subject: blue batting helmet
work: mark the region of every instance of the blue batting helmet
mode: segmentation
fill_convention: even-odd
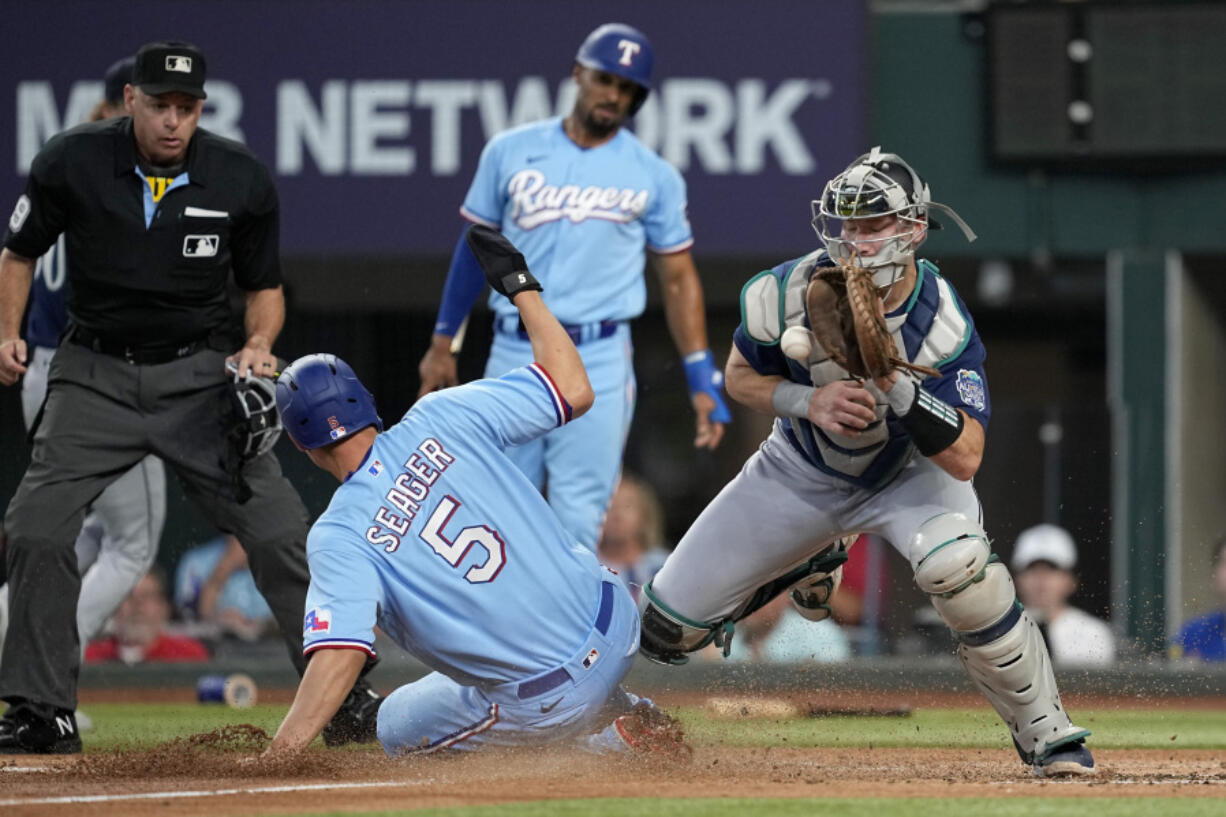
[[[331,354],[313,354],[298,359],[282,372],[276,381],[276,400],[285,430],[301,448],[309,450],[322,447],[347,437],[369,426],[374,426],[381,432],[384,426],[376,411],[374,400],[348,364]]]
[[[620,23],[607,23],[593,30],[581,45],[574,60],[583,67],[603,71],[627,79],[637,84],[640,90],[630,109],[631,115],[635,114],[646,98],[651,87],[651,76],[654,60],[654,53],[650,42],[644,34],[631,26]]]

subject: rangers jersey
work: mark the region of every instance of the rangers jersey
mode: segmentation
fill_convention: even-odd
[[[917,282],[909,300],[885,318],[900,354],[910,362],[938,369],[941,376],[922,380],[923,389],[979,421],[986,430],[990,414],[990,401],[984,369],[985,352],[970,315],[954,289],[929,260],[917,260]],[[791,326],[810,326],[803,302],[806,286],[815,269],[833,264],[823,250],[789,261],[750,279],[741,292],[742,322],[733,335],[736,348],[760,375],[779,375],[802,385],[821,386],[851,375],[833,361],[817,343],[804,364],[786,357],[778,346],[782,332]],[[788,440],[814,467],[860,488],[875,489],[892,480],[915,452],[910,436],[889,408],[884,394],[870,381],[864,385],[877,398],[876,419],[855,438],[826,432],[802,418],[780,417],[776,422]],[[899,375],[920,377],[903,371]]]
[[[420,400],[395,426],[377,436],[363,464],[338,488],[329,506],[310,531],[307,546],[311,577],[304,628],[304,653],[324,647],[351,647],[373,654],[376,623],[394,642],[431,668],[464,685],[503,683],[554,668],[567,661],[588,637],[596,617],[603,573],[593,553],[573,540],[534,487],[504,454],[505,447],[521,444],[569,421],[570,408],[541,366],[533,363],[502,376],[436,392]]]
[[[467,219],[499,229],[520,249],[543,288],[544,301],[563,324],[632,319],[642,313],[647,299],[644,278],[645,250],[668,254],[686,249],[694,243],[686,213],[686,186],[679,172],[623,128],[607,144],[582,149],[565,134],[561,118],[557,117],[511,129],[493,138],[484,149],[461,212]],[[508,299],[491,295],[490,308],[499,316],[517,314]]]

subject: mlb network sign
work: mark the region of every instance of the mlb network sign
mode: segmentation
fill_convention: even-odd
[[[33,31],[48,26],[36,9],[17,8],[13,29],[28,32],[0,53],[0,103],[14,113],[0,129],[0,208],[17,199],[30,163],[48,137],[85,119],[102,94],[101,73],[110,62],[147,40],[176,36],[196,42],[208,59],[207,99],[200,126],[246,143],[275,173],[281,198],[283,246],[287,253],[448,253],[461,226],[458,211],[485,141],[510,126],[570,112],[577,89],[569,75],[575,50],[587,32],[605,20],[561,2],[472,3],[266,2],[227,5],[226,21],[209,23],[208,3],[126,3],[123,36],[111,37],[68,16],[48,37],[66,45],[49,55]],[[778,2],[744,16],[742,4],[694,2],[621,4],[616,15],[647,32],[656,53],[652,92],[631,125],[641,140],[684,173],[698,252],[784,252],[811,244],[807,206],[827,178],[864,149],[863,4],[850,0],[813,3]],[[189,27],[168,24],[133,39],[128,31],[149,29],[148,19],[188,17],[198,7]],[[277,31],[275,37],[238,37],[235,31]]]

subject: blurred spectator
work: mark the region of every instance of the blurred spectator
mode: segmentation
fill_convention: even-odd
[[[112,620],[112,635],[92,641],[85,650],[85,661],[92,663],[110,661],[121,661],[127,664],[146,662],[200,662],[209,660],[210,653],[203,643],[192,637],[168,633],[166,627],[170,617],[171,608],[161,576],[154,569],[139,580],[129,596],[121,603]]]
[[[739,661],[795,662],[802,661],[835,662],[848,660],[851,656],[851,642],[845,630],[831,618],[816,622],[805,619],[792,605],[789,595],[785,593],[737,624],[729,659]],[[711,654],[709,647],[707,657],[718,657],[718,650]],[[842,593],[841,588],[835,597]]]
[[[649,484],[639,477],[627,472],[623,472],[611,500],[597,546],[597,557],[601,563],[615,571],[637,601],[640,587],[649,581],[662,566],[668,555],[668,551],[664,544],[664,526],[661,506],[656,494]]]
[[[245,641],[252,641],[276,632],[276,623],[271,610],[258,589],[248,566],[247,555],[236,537],[227,535],[217,537],[187,551],[180,559],[176,572],[174,602],[182,617],[200,622],[205,630],[221,635],[233,635]]]
[[[1067,603],[1078,587],[1074,569],[1077,559],[1076,547],[1070,534],[1062,528],[1049,524],[1041,524],[1021,531],[1014,548],[1012,563],[1019,599],[1043,630],[1055,665],[1072,666],[1099,666],[1112,663],[1115,659],[1114,637],[1107,623]]]
[[[1226,536],[1217,542],[1213,556],[1211,580],[1212,586],[1218,597],[1218,608],[1212,612],[1189,620],[1183,624],[1172,644],[1172,653],[1174,657],[1192,658],[1208,662],[1226,661]]]

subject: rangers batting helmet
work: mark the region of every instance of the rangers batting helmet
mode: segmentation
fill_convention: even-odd
[[[639,91],[630,109],[631,116],[641,107],[651,88],[651,76],[654,60],[654,54],[651,44],[644,34],[631,26],[620,23],[607,23],[592,31],[581,45],[574,61],[584,67],[609,73],[629,80],[639,85]]]
[[[329,445],[371,425],[381,432],[384,427],[377,413],[373,397],[364,387],[348,364],[331,354],[313,354],[298,359],[280,374],[276,384],[276,400],[286,432],[303,449],[310,450]]]

